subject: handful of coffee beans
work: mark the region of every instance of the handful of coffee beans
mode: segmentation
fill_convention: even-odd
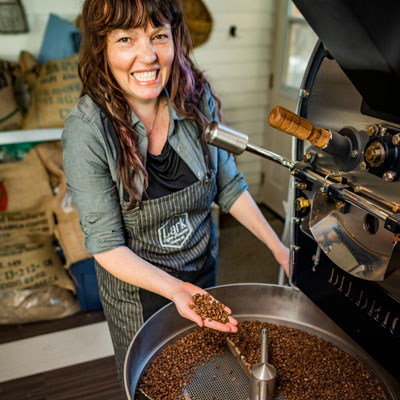
[[[193,295],[193,304],[190,305],[190,308],[195,310],[194,311],[198,314],[205,320],[220,322],[224,324],[228,322],[228,313],[224,310],[225,306],[224,304],[212,298],[210,294],[198,294]]]

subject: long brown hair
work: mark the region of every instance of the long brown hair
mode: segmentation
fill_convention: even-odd
[[[190,35],[184,19],[183,10],[180,0],[85,0],[81,19],[82,40],[80,50],[79,73],[83,86],[81,96],[86,94],[99,104],[108,115],[112,122],[121,145],[121,155],[118,160],[119,166],[119,172],[122,184],[130,199],[130,210],[140,200],[138,191],[133,180],[141,173],[143,177],[144,190],[147,186],[147,173],[143,164],[143,156],[138,149],[138,136],[131,124],[131,110],[125,98],[124,93],[113,76],[107,62],[106,43],[107,34],[114,29],[130,29],[140,27],[145,28],[150,22],[155,28],[169,22],[171,26],[175,50],[175,54],[170,76],[166,87],[169,93],[169,101],[176,112],[183,117],[194,120],[202,133],[206,123],[198,106],[205,87],[210,87],[208,82],[201,71],[197,69],[190,57],[192,46]],[[211,90],[219,111],[221,103]]]

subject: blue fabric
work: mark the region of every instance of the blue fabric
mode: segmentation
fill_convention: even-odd
[[[94,264],[94,258],[90,258],[70,265],[70,270],[74,278],[75,288],[76,286],[78,300],[82,311],[100,310],[102,307],[99,296],[98,286]]]
[[[65,20],[55,15],[50,13],[41,46],[39,56],[39,60],[41,63],[45,63],[50,60],[55,59],[63,59],[79,51],[80,35],[79,29],[76,26]]]

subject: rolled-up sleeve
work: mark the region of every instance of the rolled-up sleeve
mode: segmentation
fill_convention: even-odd
[[[217,168],[217,176],[216,174],[218,192],[215,201],[224,212],[228,212],[235,201],[244,191],[248,189],[248,186],[244,179],[243,174],[238,172],[233,155],[222,149],[211,146],[210,145],[209,147],[214,159],[214,164]],[[216,107],[209,91],[206,91],[207,95],[207,103],[210,115],[214,121],[219,121],[216,111]]]
[[[95,254],[107,251],[125,244],[125,239],[117,186],[111,175],[108,160],[109,155],[98,127],[90,121],[72,114],[65,121],[64,130],[62,134],[63,158],[63,163],[67,181],[67,185],[72,195],[73,202],[77,209],[80,220],[80,224],[85,236],[85,247],[89,254]]]
[[[217,185],[218,191],[215,201],[224,212],[228,212],[235,201],[244,191],[248,189],[248,186],[244,179],[243,174],[238,172],[235,162],[232,154],[228,154],[225,150],[217,149],[218,157]]]

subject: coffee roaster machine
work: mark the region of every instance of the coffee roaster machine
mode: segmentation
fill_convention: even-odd
[[[237,155],[247,151],[281,164],[291,175],[290,199],[293,206],[290,218],[291,272],[288,287],[256,284],[242,284],[217,287],[210,290],[213,295],[230,306],[238,319],[255,318],[292,325],[324,337],[338,345],[368,365],[380,379],[389,399],[400,399],[400,77],[400,26],[397,22],[400,12],[400,4],[395,0],[382,3],[359,0],[293,0],[320,39],[311,57],[301,88],[296,114],[277,106],[269,115],[269,124],[293,137],[293,156],[291,160],[249,143],[247,135],[214,122],[207,127],[206,139],[210,144],[224,148]],[[147,321],[132,343],[125,362],[125,380],[128,397],[133,398],[140,377],[149,362],[161,348],[190,329],[190,323],[181,320],[172,306],[167,306]]]

